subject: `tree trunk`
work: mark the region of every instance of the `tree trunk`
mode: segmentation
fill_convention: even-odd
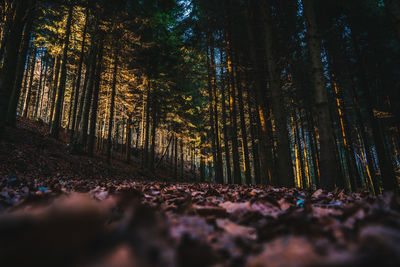
[[[132,115],[130,112],[127,120],[126,133],[126,159],[127,163],[130,163],[131,157],[131,127]]]
[[[53,80],[53,84],[51,88],[50,110],[50,116],[49,120],[50,124],[52,124],[54,111],[55,102],[57,94],[57,90],[59,82],[60,74],[61,60],[58,55],[57,57],[56,55],[55,62],[56,60],[55,66]]]
[[[40,105],[39,114],[39,118],[42,119],[42,112],[44,100],[44,96],[46,87],[46,83],[48,70],[49,63],[50,62],[46,61],[45,66],[44,75],[42,83],[42,91]]]
[[[44,65],[44,57],[42,54],[42,56],[40,59],[40,65],[39,84],[37,85],[36,92],[36,96],[34,110],[34,114],[33,116],[36,120],[38,112],[39,108],[40,98],[42,90],[41,89],[42,81],[43,77]]]
[[[155,89],[153,88],[151,96],[151,113],[152,121],[151,134],[150,153],[150,158],[148,163],[149,169],[150,171],[154,171],[155,153],[156,134],[156,130],[158,122],[157,113],[157,102],[156,98]]]
[[[22,88],[21,97],[20,101],[18,101],[17,113],[21,115],[19,116],[22,116],[27,91],[29,72],[30,74],[30,70],[32,55],[28,53],[28,57],[26,63],[26,67],[24,71],[24,75]],[[11,125],[13,124],[11,123],[10,123]]]
[[[278,66],[278,61],[276,57],[278,53],[272,40],[276,40],[272,27],[273,23],[270,12],[270,8],[269,5],[262,9],[264,16],[265,42],[267,57],[267,62],[271,95],[271,102],[273,117],[274,115],[278,141],[277,148],[277,157],[276,161],[277,165],[276,170],[277,171],[278,185],[289,187],[294,187],[294,177],[291,156],[288,132],[287,127],[287,113],[285,109],[285,103],[282,90],[281,91],[280,73]]]
[[[321,55],[321,41],[318,34],[317,24],[314,11],[314,0],[302,0],[307,28],[308,45],[311,63],[313,70],[313,76],[316,111],[315,113],[317,117],[320,145],[320,157],[319,157],[321,181],[321,187],[327,190],[334,190],[338,177],[338,166],[335,155],[335,145],[333,137],[333,132],[327,91]]]
[[[206,139],[204,135],[205,134],[201,134],[200,153],[200,182],[204,183],[206,181],[205,172],[205,164],[206,166],[205,159],[205,145]]]
[[[391,18],[395,29],[397,34],[398,39],[400,40],[400,4],[398,0],[385,0],[386,9],[389,14]]]
[[[10,126],[15,127],[16,120],[16,116],[18,101],[20,97],[21,93],[22,80],[24,75],[25,65],[29,47],[34,16],[34,10],[36,9],[32,8],[29,13],[25,26],[24,30],[23,39],[19,53],[15,80],[9,103],[7,117],[7,121]]]
[[[117,82],[118,62],[118,53],[116,49],[114,56],[114,61],[113,78],[111,88],[112,92],[111,90],[110,110],[109,121],[108,125],[109,125],[107,140],[107,146],[106,153],[107,161],[110,161],[111,157],[112,139],[112,135],[114,119],[114,110],[115,102],[116,88]]]
[[[36,46],[34,46],[33,55],[32,53],[31,61],[30,74],[29,83],[25,98],[23,110],[23,115],[24,117],[28,117],[29,108],[31,99],[32,89],[33,83],[34,73],[36,62],[37,50]]]
[[[99,42],[96,71],[95,78],[94,88],[91,107],[90,125],[88,143],[87,150],[88,154],[92,156],[94,151],[95,135],[96,127],[97,123],[97,119],[99,95],[101,83],[102,66],[103,60],[103,44]]]
[[[241,128],[242,142],[244,157],[244,166],[245,170],[246,184],[249,185],[252,183],[251,171],[251,167],[249,157],[249,152],[247,138],[247,133],[245,117],[245,113],[243,99],[243,92],[242,88],[240,72],[237,72],[237,79],[238,99],[239,109]]]
[[[212,84],[211,69],[212,67],[210,61],[209,53],[207,51],[207,65],[208,75],[207,73],[208,79],[208,87],[209,105],[209,109],[210,119],[209,123],[211,127],[210,128],[209,134],[211,139],[212,145],[211,147],[212,151],[213,160],[214,168],[217,168],[216,171],[216,183],[221,183],[221,182],[219,178],[221,177],[217,167],[218,165],[216,141],[217,136],[215,134],[215,121],[214,114],[215,116],[213,101],[214,101]],[[207,48],[210,49],[212,48]]]
[[[398,191],[398,183],[391,162],[387,157],[385,150],[383,138],[379,124],[378,119],[374,115],[373,109],[374,105],[373,106],[374,100],[370,93],[370,88],[368,84],[364,67],[363,59],[359,50],[358,40],[353,36],[354,47],[357,60],[357,64],[360,87],[364,93],[366,105],[367,115],[371,127],[372,133],[373,141],[375,145],[379,168],[381,172],[382,184],[385,191]],[[380,193],[379,184],[378,186],[375,181],[375,190],[377,194]]]
[[[264,82],[260,71],[254,71],[253,69],[251,79],[255,82],[249,86],[254,95],[255,115],[255,120],[257,125],[259,141],[260,161],[260,170],[261,182],[264,183],[272,182],[273,165],[272,156],[272,147],[270,143],[272,126],[269,117],[270,112],[267,98],[265,94]],[[246,10],[246,23],[249,42],[250,47],[249,52],[252,64],[254,69],[260,69],[261,67],[257,59],[260,57],[256,54],[257,48],[257,44],[253,30],[250,16],[254,14],[250,13],[251,8],[249,6],[250,1],[248,1],[248,6]]]
[[[184,164],[185,166],[184,158],[184,154],[183,150],[184,152],[183,145],[183,139],[180,139],[180,168],[181,166],[180,173],[180,177],[181,181],[184,181]]]
[[[5,52],[3,65],[0,71],[0,139],[2,138],[7,117],[8,107],[10,99],[11,91],[12,93],[17,68],[18,54],[21,42],[23,29],[24,25],[24,18],[28,1],[18,0],[16,3],[15,12],[14,10],[12,25],[8,35],[8,39],[5,45]]]
[[[150,83],[151,82],[147,81],[147,91],[146,104],[146,108],[145,117],[146,115],[144,134],[144,145],[142,153],[142,168],[144,168],[147,166],[148,162],[149,154],[148,156],[149,148],[149,143],[150,123],[150,116],[151,92]]]
[[[255,182],[257,185],[261,184],[260,163],[258,144],[257,136],[256,121],[254,113],[255,115],[256,109],[252,106],[254,106],[251,101],[250,92],[248,91],[247,97],[248,109],[249,107],[250,126],[251,144],[252,148],[253,162],[255,177]]]
[[[66,28],[66,32],[64,42],[64,46],[62,58],[61,72],[60,77],[60,81],[59,85],[57,89],[57,93],[53,118],[51,126],[50,133],[53,137],[58,138],[59,134],[59,130],[61,125],[62,115],[62,109],[64,97],[67,75],[67,69],[68,51],[70,40],[71,28],[73,16],[74,7],[70,2],[70,8],[69,6]]]
[[[227,175],[227,181],[228,183],[232,183],[232,172],[231,168],[230,151],[229,141],[228,134],[228,128],[226,118],[227,117],[226,112],[226,88],[225,75],[224,68],[221,68],[221,92],[222,100],[221,98],[222,104],[222,118],[223,132],[224,140],[225,156]],[[221,48],[220,53],[220,60],[222,64],[223,60],[223,52]]]
[[[212,90],[212,99],[213,103],[214,121],[215,138],[216,156],[216,182],[222,184],[224,180],[223,165],[221,150],[220,131],[219,123],[218,108],[218,100],[216,76],[215,56],[214,49],[214,40],[212,36],[211,38],[210,54],[211,60],[211,64]]]
[[[72,114],[72,125],[71,138],[73,135],[78,123],[79,123],[76,117],[78,108],[78,107],[79,98],[80,94],[82,99],[83,90],[81,93],[80,90],[83,63],[85,51],[86,34],[87,32],[89,13],[89,9],[90,8],[86,7],[86,12],[85,23],[83,32],[83,36],[82,40],[81,47],[80,55],[78,64],[77,77],[75,85],[75,91],[74,106]]]
[[[226,36],[228,47],[226,48],[227,60],[228,70],[229,98],[230,118],[232,134],[232,143],[233,161],[234,173],[233,171],[234,177],[233,182],[236,184],[242,184],[241,178],[240,157],[239,159],[238,143],[237,128],[238,130],[237,119],[236,94],[235,85],[235,77],[232,62],[231,47],[229,46],[230,42],[228,36]]]
[[[178,177],[178,139],[176,135],[175,134],[174,145],[174,154],[173,152],[174,158],[174,176],[176,180]]]

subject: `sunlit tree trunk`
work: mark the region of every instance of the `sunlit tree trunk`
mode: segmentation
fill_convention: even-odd
[[[81,116],[79,120],[79,131],[76,131],[73,142],[74,150],[81,152],[86,145],[88,133],[88,127],[92,96],[93,90],[96,71],[96,66],[97,46],[98,46],[97,42],[100,42],[99,34],[98,29],[99,19],[97,16],[96,21],[95,32],[92,34],[94,35],[92,39],[89,58],[88,67],[86,72],[87,78],[87,83],[85,87],[83,98],[83,105],[81,111],[80,110]]]
[[[34,113],[33,118],[38,118],[38,113],[40,101],[41,92],[42,92],[41,88],[43,76],[44,68],[44,56],[42,55],[40,59],[39,78],[39,82],[36,87],[35,104],[34,109]]]
[[[82,72],[85,50],[86,36],[88,24],[89,16],[89,9],[90,8],[86,7],[86,12],[85,23],[83,31],[80,55],[78,65],[76,82],[75,83],[75,94],[73,107],[72,116],[72,127],[71,136],[73,136],[76,128],[77,121],[78,121],[76,117],[78,108],[79,96],[83,94],[83,89],[81,93],[81,86],[80,88],[81,82]]]
[[[31,58],[30,69],[30,73],[29,82],[25,98],[23,109],[23,115],[24,117],[28,117],[29,110],[31,98],[32,90],[34,76],[35,64],[36,66],[37,49],[35,45],[33,51]]]
[[[62,109],[64,97],[67,75],[67,67],[68,51],[70,40],[71,28],[73,16],[74,7],[71,2],[69,7],[66,27],[66,31],[65,35],[63,52],[60,79],[59,85],[57,89],[57,93],[54,111],[53,118],[51,126],[50,133],[53,137],[58,138],[59,130],[61,126],[62,114]]]

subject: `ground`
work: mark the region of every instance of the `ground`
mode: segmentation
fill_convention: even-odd
[[[355,193],[315,191],[307,191],[266,186],[247,186],[177,183],[161,173],[152,174],[140,170],[135,162],[127,164],[115,159],[109,165],[100,154],[92,157],[69,154],[65,135],[60,142],[48,136],[46,125],[19,119],[17,129],[7,129],[7,139],[0,142],[0,266],[400,266],[400,198],[390,193],[376,197],[365,192]]]

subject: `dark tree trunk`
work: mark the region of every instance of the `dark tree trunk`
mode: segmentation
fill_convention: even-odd
[[[50,108],[50,118],[49,120],[50,124],[51,124],[53,120],[54,108],[57,92],[58,85],[59,81],[61,62],[60,58],[57,56],[55,60],[56,61],[55,66],[53,80],[53,84],[51,88]]]
[[[232,172],[231,168],[230,151],[229,141],[228,134],[228,129],[226,117],[227,117],[226,112],[226,85],[224,68],[221,68],[221,92],[222,100],[221,98],[222,106],[222,121],[223,129],[224,141],[225,155],[227,174],[227,179],[228,183],[232,183]],[[220,59],[221,63],[224,62],[223,57],[223,52],[221,49],[220,54]]]
[[[158,102],[157,104],[155,89],[153,88],[151,96],[151,108],[152,118],[150,148],[150,158],[148,163],[149,169],[150,171],[154,171],[155,153],[156,134],[156,130],[158,122],[157,113],[157,108]]]
[[[146,101],[146,108],[145,117],[146,115],[144,134],[144,147],[142,153],[142,168],[144,168],[148,166],[149,150],[149,144],[150,124],[150,118],[151,92],[150,81],[147,81],[147,91],[146,96],[147,94]]]
[[[175,134],[174,143],[174,154],[173,152],[174,158],[174,176],[176,180],[178,177],[178,139],[176,135]]]
[[[113,78],[111,88],[111,94],[110,107],[109,124],[108,122],[109,127],[107,139],[107,143],[106,154],[107,160],[108,162],[111,158],[112,137],[113,126],[114,118],[115,94],[116,95],[117,76],[118,68],[118,53],[116,50],[114,56],[114,61]]]
[[[272,154],[272,147],[270,143],[272,134],[271,131],[271,123],[268,118],[270,113],[267,99],[265,92],[263,77],[259,71],[255,70],[251,72],[251,78],[254,82],[250,87],[255,99],[255,120],[258,126],[258,130],[260,158],[260,176],[263,177],[262,183],[272,182],[273,165]],[[257,54],[257,45],[254,32],[253,33],[252,21],[250,16],[254,15],[248,10],[252,10],[249,5],[250,1],[247,1],[249,6],[246,11],[246,24],[250,47],[249,52],[253,68],[258,69],[261,67],[258,61],[259,56]]]
[[[253,162],[255,177],[255,182],[257,185],[261,184],[260,164],[259,151],[258,146],[259,146],[257,138],[257,129],[255,115],[254,115],[256,111],[252,102],[251,101],[250,92],[248,92],[247,96],[247,100],[249,111],[250,122],[250,126],[251,144],[252,148]]]
[[[68,51],[70,40],[71,28],[73,16],[74,7],[70,2],[70,8],[69,6],[66,28],[66,32],[64,41],[64,45],[62,59],[61,72],[60,77],[60,81],[59,85],[57,89],[57,93],[54,111],[53,118],[51,126],[50,133],[53,137],[58,138],[59,134],[59,130],[61,126],[62,116],[62,109],[64,97],[67,75],[67,69]]]
[[[280,72],[278,68],[278,61],[276,57],[277,53],[276,49],[276,45],[273,44],[273,40],[277,40],[273,32],[273,23],[270,11],[270,7],[268,6],[262,8],[264,16],[265,42],[267,57],[267,62],[269,76],[269,80],[271,92],[271,100],[272,112],[275,119],[275,123],[277,134],[278,143],[276,148],[277,150],[276,168],[278,181],[278,185],[289,187],[294,187],[294,177],[290,151],[289,139],[287,127],[287,114],[284,103],[285,103],[280,83]]]
[[[15,127],[17,107],[19,98],[20,99],[22,82],[24,74],[25,65],[29,47],[31,37],[31,33],[33,22],[35,9],[33,7],[29,13],[25,25],[22,44],[20,49],[19,54],[16,72],[16,77],[10,99],[7,116],[7,121],[10,126]]]
[[[90,125],[88,142],[87,151],[89,155],[93,155],[95,142],[95,136],[97,121],[98,102],[101,83],[102,66],[103,60],[103,45],[101,42],[99,45],[98,51],[97,62],[95,78],[94,88],[91,107]]]
[[[132,115],[130,112],[127,120],[126,131],[126,159],[127,163],[130,163],[131,157],[131,127]]]
[[[227,47],[226,53],[227,55],[228,74],[229,94],[229,98],[230,118],[232,134],[231,138],[232,138],[233,165],[233,170],[234,170],[233,174],[234,179],[233,180],[235,184],[240,184],[242,183],[241,179],[241,175],[240,160],[238,148],[238,137],[237,133],[238,129],[237,120],[236,92],[235,87],[235,77],[233,68],[232,64],[232,60],[231,47]],[[226,39],[229,40],[228,35]]]
[[[249,156],[249,152],[247,138],[247,133],[245,117],[245,113],[243,99],[242,80],[239,72],[237,72],[237,79],[238,99],[239,109],[241,128],[241,132],[243,145],[244,161],[245,174],[246,180],[246,184],[250,185],[252,181],[251,172],[251,168]]]
[[[210,123],[211,128],[209,132],[212,144],[211,148],[212,150],[213,162],[214,168],[217,168],[215,176],[216,176],[216,183],[221,183],[220,176],[221,178],[220,173],[218,173],[219,168],[216,166],[218,166],[217,152],[216,143],[216,138],[218,138],[215,133],[215,121],[214,114],[215,116],[213,101],[214,101],[212,83],[212,76],[211,69],[212,67],[210,61],[209,53],[207,54],[208,84],[209,108],[210,120],[209,125]]]
[[[215,141],[216,153],[216,164],[217,162],[216,169],[216,182],[222,184],[224,180],[223,165],[221,150],[220,133],[219,121],[218,110],[218,100],[216,74],[215,58],[214,45],[214,41],[212,36],[211,38],[210,56],[211,58],[211,66],[212,88],[212,95],[214,118]]]
[[[358,40],[355,38],[353,38],[354,45],[357,61],[358,72],[360,87],[364,93],[366,105],[367,114],[370,125],[371,126],[373,141],[375,145],[379,168],[381,172],[382,183],[384,191],[399,191],[398,184],[393,168],[391,161],[388,158],[386,154],[383,138],[384,138],[381,131],[378,120],[374,115],[373,108],[374,110],[374,100],[370,93],[370,87],[367,81],[366,73],[364,69],[364,63],[359,49]],[[380,193],[379,185],[375,182],[375,189],[376,193]]]
[[[205,172],[205,153],[206,153],[205,149],[205,145],[206,139],[204,134],[201,134],[200,154],[200,182],[204,182],[206,181]]]
[[[387,11],[391,17],[395,29],[397,34],[398,39],[400,40],[400,4],[398,0],[385,0],[385,3]]]
[[[180,168],[181,166],[180,173],[180,177],[181,181],[184,181],[184,168],[185,162],[184,162],[183,141],[184,140],[180,139]]]
[[[21,42],[23,29],[24,25],[24,17],[26,13],[27,9],[27,5],[29,1],[17,0],[19,1],[15,1],[16,6],[14,11],[12,24],[11,28],[9,32],[7,41],[5,45],[5,52],[3,65],[0,71],[0,138],[2,138],[5,125],[7,117],[8,108],[10,97],[13,87],[16,75],[18,56],[18,54]]]
[[[320,146],[320,163],[321,187],[328,190],[333,190],[338,181],[338,166],[335,155],[335,145],[333,135],[333,131],[327,91],[322,61],[321,51],[321,41],[318,35],[317,22],[315,17],[314,4],[314,0],[302,0],[304,9],[304,15],[306,19],[309,54],[312,65],[313,73],[314,90],[316,110],[315,113],[317,117]]]

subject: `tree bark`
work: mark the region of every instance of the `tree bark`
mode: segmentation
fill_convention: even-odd
[[[58,138],[61,125],[62,115],[62,109],[64,97],[67,75],[67,69],[68,51],[70,40],[71,28],[73,16],[74,7],[71,2],[68,12],[67,22],[66,27],[66,32],[64,41],[64,45],[62,59],[61,72],[60,77],[60,81],[59,85],[57,89],[57,93],[53,118],[51,126],[50,133],[53,137]]]
[[[32,7],[28,14],[28,17],[24,28],[23,39],[19,53],[15,80],[9,103],[7,115],[7,121],[10,126],[15,127],[16,120],[16,116],[18,101],[20,97],[21,93],[22,80],[23,80],[25,65],[29,47],[34,16],[35,9]]]
[[[53,80],[53,84],[51,88],[50,110],[50,116],[49,120],[50,124],[52,123],[53,119],[54,109],[57,92],[57,90],[59,82],[60,74],[61,60],[58,55],[57,57],[56,55],[55,62],[55,66]]]
[[[110,161],[111,157],[112,138],[112,134],[114,117],[115,96],[116,96],[117,75],[118,71],[118,53],[116,50],[114,56],[114,61],[113,78],[111,88],[111,94],[110,107],[109,124],[108,122],[109,127],[107,139],[107,144],[106,153],[107,161]]]
[[[215,121],[214,114],[215,116],[213,101],[214,101],[212,83],[212,79],[211,68],[212,68],[208,51],[207,52],[207,66],[208,74],[207,72],[208,80],[208,85],[209,107],[210,120],[209,122],[210,126],[210,130],[209,133],[211,140],[212,144],[211,149],[212,149],[213,163],[215,169],[216,167],[215,179],[216,179],[215,183],[221,183],[220,177],[220,172],[219,172],[217,155],[216,140],[217,136],[215,134]],[[211,49],[210,47],[207,49]]]
[[[225,74],[224,69],[222,66],[221,71],[221,92],[222,100],[221,98],[222,106],[222,119],[224,142],[225,153],[225,157],[227,173],[227,179],[228,183],[232,182],[232,172],[231,168],[230,151],[229,141],[228,134],[228,129],[226,117],[227,117],[226,112],[226,83],[225,79],[226,73]],[[221,48],[220,53],[220,63],[224,62],[223,57],[223,51]]]
[[[214,121],[215,138],[216,156],[216,182],[222,184],[224,180],[223,165],[221,150],[220,127],[219,127],[218,104],[218,100],[216,76],[215,56],[214,47],[214,41],[212,36],[211,38],[210,54],[211,60],[211,64],[212,90],[212,99],[213,103]]]
[[[320,157],[319,157],[321,181],[321,187],[327,190],[333,190],[338,179],[338,166],[335,155],[335,145],[333,137],[333,131],[326,84],[323,71],[323,67],[321,53],[321,41],[318,35],[317,22],[315,17],[314,4],[314,0],[302,0],[305,18],[306,18],[308,44],[310,58],[313,71],[313,76],[316,111],[320,144]]]
[[[233,68],[231,50],[229,37],[226,35],[227,45],[226,49],[228,70],[229,98],[230,118],[232,134],[232,139],[233,169],[234,170],[233,174],[233,182],[236,184],[242,184],[241,178],[241,174],[240,161],[238,147],[238,137],[237,133],[238,129],[237,120],[236,92],[235,87],[235,76]]]
[[[11,93],[13,89],[17,67],[18,55],[19,48],[21,43],[22,35],[24,24],[24,18],[26,11],[28,1],[22,0],[16,0],[16,5],[13,16],[13,20],[11,28],[9,32],[7,41],[5,45],[5,52],[3,66],[0,72],[0,138],[2,138],[7,118],[8,107]]]
[[[23,110],[23,115],[24,117],[28,117],[28,113],[31,99],[32,89],[33,84],[34,72],[36,63],[37,49],[35,45],[34,48],[32,55],[31,60],[30,74],[28,87],[25,98]]]
[[[294,187],[294,177],[291,156],[288,132],[287,127],[287,113],[285,109],[283,93],[281,87],[280,76],[280,72],[278,68],[278,61],[275,55],[277,55],[276,46],[272,41],[277,39],[274,35],[272,25],[273,23],[270,11],[269,5],[262,8],[264,16],[265,44],[267,59],[267,65],[268,69],[271,94],[271,104],[273,116],[274,116],[278,142],[277,147],[277,157],[276,161],[277,165],[276,170],[277,171],[278,185],[289,187]]]
[[[400,4],[398,0],[385,0],[386,9],[391,18],[399,40],[400,42]]]
[[[75,91],[74,106],[72,114],[72,125],[71,138],[74,134],[74,132],[78,123],[79,123],[76,117],[77,115],[78,106],[79,98],[80,94],[82,98],[82,93],[80,89],[82,73],[83,63],[85,51],[86,36],[88,24],[89,16],[89,9],[90,8],[86,7],[86,12],[85,23],[83,31],[83,35],[79,60],[78,65],[77,76],[75,86]]]
[[[88,154],[92,156],[94,151],[95,136],[97,121],[98,105],[99,95],[101,83],[102,65],[103,63],[103,44],[99,42],[96,71],[95,78],[94,88],[91,107],[90,125],[88,143],[87,150]]]
[[[247,130],[245,118],[245,113],[243,99],[242,81],[241,78],[239,70],[237,73],[238,81],[237,85],[238,93],[239,114],[240,118],[241,130],[244,158],[244,164],[245,172],[246,184],[250,185],[252,182],[251,172],[251,168],[249,156],[249,152],[247,138]]]
[[[127,163],[130,163],[131,157],[131,127],[132,115],[133,114],[129,113],[127,121],[126,130],[126,159]]]

